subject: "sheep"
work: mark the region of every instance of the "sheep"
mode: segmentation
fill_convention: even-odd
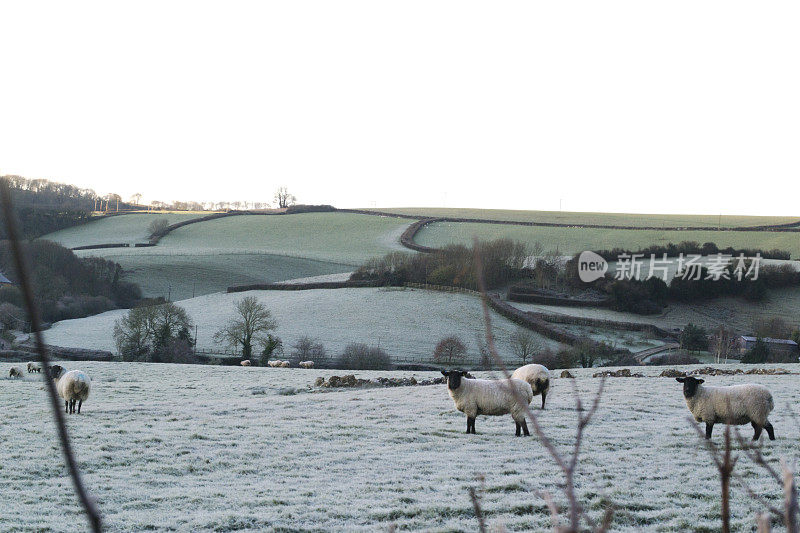
[[[511,377],[514,379],[520,379],[530,384],[534,396],[541,394],[542,398],[542,409],[544,409],[546,398],[550,385],[550,372],[545,366],[537,364],[529,364],[521,367],[514,371]]]
[[[314,361],[303,361],[299,362],[299,368],[309,369],[314,368]]]
[[[41,372],[41,365],[37,362],[28,362],[27,365],[27,371],[28,373],[37,372]]]
[[[281,361],[280,363],[280,367],[285,368],[289,368],[290,366],[290,362],[288,361]]]
[[[710,440],[714,424],[719,422],[731,425],[741,425],[750,423],[754,429],[753,441],[759,440],[762,429],[766,429],[770,440],[775,440],[774,430],[772,425],[767,418],[774,406],[773,398],[770,392],[765,386],[752,383],[728,386],[703,386],[704,380],[689,376],[675,378],[683,384],[683,392],[687,406],[697,422],[705,422],[706,426],[705,438]]]
[[[65,400],[65,409],[67,414],[74,414],[76,411],[76,401],[77,403],[77,413],[80,414],[82,403],[88,398],[91,386],[91,379],[83,372],[79,370],[72,370],[65,373],[63,368],[54,364],[52,376],[56,381],[56,386],[58,394]]]
[[[240,362],[241,367],[242,366],[251,366],[251,364],[252,364],[250,360],[244,360]]]
[[[9,378],[21,378],[23,375],[23,370],[21,367],[15,366],[16,367],[11,367],[9,371]]]
[[[510,413],[516,424],[516,436],[520,436],[522,430],[525,436],[530,436],[525,417],[526,406],[532,401],[533,395],[532,388],[527,382],[518,379],[502,380],[466,379],[467,372],[459,370],[449,371],[442,371],[447,380],[448,392],[454,403],[456,408],[467,415],[467,434],[471,433],[475,434],[475,420],[478,414],[493,416],[498,416]],[[521,405],[520,400],[524,400],[526,405]]]

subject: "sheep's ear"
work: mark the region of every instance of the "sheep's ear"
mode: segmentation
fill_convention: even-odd
[[[697,379],[695,380],[699,383],[703,383],[706,381],[703,379]]]
[[[443,370],[441,370],[441,374],[444,376],[448,376],[448,372]]]
[[[677,377],[676,380],[677,381],[682,383],[685,382],[685,377]]]

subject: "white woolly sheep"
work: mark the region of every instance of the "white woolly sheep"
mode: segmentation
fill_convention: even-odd
[[[714,424],[721,423],[732,425],[741,425],[750,423],[754,429],[753,441],[759,439],[763,428],[767,430],[770,440],[775,440],[773,425],[768,421],[768,415],[775,406],[770,392],[765,386],[753,383],[728,386],[703,386],[704,380],[689,376],[675,379],[683,384],[683,391],[687,406],[697,422],[705,422],[706,426],[705,438],[710,440]]]
[[[541,394],[542,398],[542,409],[544,409],[546,398],[550,385],[550,372],[545,366],[538,364],[529,364],[521,367],[514,371],[511,377],[514,379],[520,379],[527,382],[531,387],[534,396]]]
[[[240,362],[241,367],[242,366],[251,366],[251,364],[252,364],[250,360],[244,360]]]
[[[309,369],[314,368],[314,361],[302,361],[300,362],[299,363],[299,367],[302,368]]]
[[[77,403],[77,413],[80,414],[82,402],[87,400],[91,386],[91,380],[85,373],[79,370],[72,370],[65,373],[63,368],[55,364],[53,368],[53,376],[56,381],[56,388],[58,393],[65,401],[65,409],[68,414],[74,414],[76,411],[76,401]]]
[[[21,378],[23,375],[23,370],[21,367],[15,366],[16,367],[11,367],[9,371],[9,378]]]
[[[28,373],[37,372],[41,372],[41,367],[40,363],[36,362],[28,362],[27,365],[27,371]]]
[[[473,379],[466,378],[467,372],[456,370],[441,372],[447,379],[448,393],[453,400],[456,408],[467,415],[467,433],[476,433],[475,422],[477,415],[501,416],[510,413],[516,424],[516,436],[520,436],[522,430],[525,436],[530,435],[525,418],[525,407],[532,401],[533,395],[531,387],[527,382],[518,379],[502,380],[495,380]],[[526,401],[525,405],[521,405],[520,399]]]
[[[288,361],[281,361],[280,363],[280,367],[285,368],[289,368],[290,366],[290,362]]]
[[[269,367],[278,367],[281,361],[273,360],[271,360],[267,363]]]

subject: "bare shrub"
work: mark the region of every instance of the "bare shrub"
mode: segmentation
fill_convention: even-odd
[[[327,352],[322,343],[308,336],[303,336],[292,346],[291,359],[296,362],[303,361],[313,361],[317,368],[325,366],[328,362]]]
[[[390,370],[392,367],[391,359],[387,352],[380,348],[361,343],[352,343],[346,346],[338,361],[338,367],[343,369],[360,370]]]
[[[433,354],[433,358],[435,363],[450,365],[463,363],[467,348],[463,342],[456,336],[449,336],[440,340],[435,347]]]
[[[169,223],[166,218],[159,218],[154,220],[149,224],[148,229],[150,235],[158,235],[162,234],[168,229]]]

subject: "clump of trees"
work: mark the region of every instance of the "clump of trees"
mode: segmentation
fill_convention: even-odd
[[[83,317],[117,308],[130,308],[141,301],[141,291],[138,285],[122,280],[123,271],[121,266],[115,262],[96,257],[80,258],[67,248],[49,241],[36,240],[23,245],[30,267],[35,299],[43,319],[48,322]],[[0,269],[11,281],[15,281],[12,252],[8,241],[1,241],[0,246]],[[9,303],[18,307],[25,307],[19,288],[15,285],[0,287],[0,303]]]
[[[306,361],[313,361],[316,367],[325,367],[328,363],[327,351],[322,343],[308,336],[302,336],[293,346],[292,357],[295,362]]]
[[[450,245],[432,253],[420,254],[413,254],[402,252],[393,252],[381,258],[369,260],[352,274],[350,280],[376,280],[382,284],[399,286],[407,282],[425,283],[463,287],[471,289],[478,289],[475,261],[476,254],[480,255],[483,266],[483,275],[488,288],[497,288],[517,280],[530,277],[532,272],[526,265],[529,252],[524,244],[507,239],[499,239],[494,241],[478,242],[477,248],[460,245]]]
[[[270,311],[253,296],[248,296],[236,302],[236,316],[230,320],[219,330],[214,334],[214,339],[236,349],[241,348],[243,359],[250,359],[253,355],[253,346],[259,343],[266,348],[275,342],[274,338],[270,339],[268,332],[276,328],[276,323],[272,316]]]
[[[680,347],[690,351],[704,351],[708,349],[709,343],[708,334],[706,330],[699,326],[689,323],[683,330],[680,337]]]
[[[363,370],[390,370],[392,366],[391,358],[386,351],[378,347],[372,346],[362,343],[352,343],[346,346],[339,358],[337,366],[342,369]]]
[[[194,352],[194,343],[191,336],[192,320],[183,308],[171,302],[144,305],[131,309],[121,318],[116,321],[113,333],[118,352],[124,361],[187,363],[197,362]]]
[[[276,191],[274,198],[275,202],[279,208],[286,208],[292,205],[296,202],[296,197],[288,192],[287,188],[283,186]]]

